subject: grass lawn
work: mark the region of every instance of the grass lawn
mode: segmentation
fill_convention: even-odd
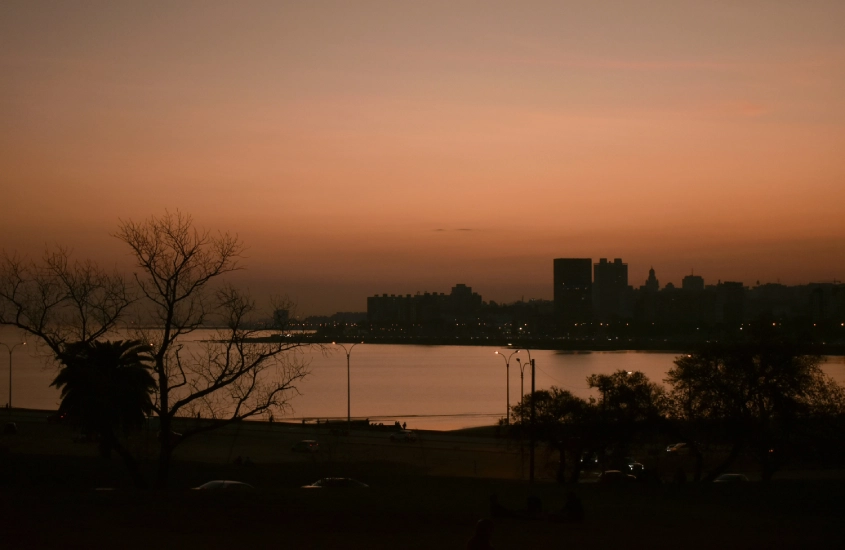
[[[530,485],[522,480],[432,475],[418,464],[379,460],[313,460],[305,456],[238,467],[230,462],[196,460],[193,452],[175,460],[169,490],[131,490],[121,461],[97,458],[94,447],[71,443],[67,433],[45,422],[22,426],[21,434],[0,438],[0,548],[373,548],[463,548],[477,520],[489,515],[489,495],[496,493],[504,507],[524,510],[529,494],[540,497],[545,513],[561,510],[567,490],[574,490],[583,501],[587,519],[579,525],[510,518],[497,520],[492,542],[496,549],[515,548],[836,548],[845,547],[845,534],[842,528],[844,479],[823,478],[726,485],[711,484],[610,486],[584,483],[569,489],[546,481]],[[350,476],[370,484],[370,489],[325,491],[304,490],[300,486],[325,476]],[[234,479],[254,484],[256,491],[229,494],[194,491],[188,489],[211,479]],[[242,433],[242,443],[255,450],[261,446]],[[98,492],[97,487],[117,488]]]

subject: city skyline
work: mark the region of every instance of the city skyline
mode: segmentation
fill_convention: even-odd
[[[0,189],[0,248],[37,258],[46,245],[67,245],[77,256],[130,271],[129,255],[113,235],[122,219],[141,220],[177,209],[193,216],[200,227],[237,233],[248,247],[243,270],[230,279],[258,296],[287,293],[305,315],[364,310],[371,294],[442,291],[464,281],[488,300],[552,299],[552,258],[621,258],[628,264],[630,285],[640,286],[653,266],[662,285],[679,283],[693,270],[707,281],[776,282],[792,285],[845,279],[845,166],[840,157],[845,145],[845,5],[837,2],[679,2],[666,0],[634,6],[624,2],[544,2],[512,3],[391,2],[251,3],[241,7],[221,2],[132,5],[94,2],[83,6],[33,2],[0,5]]]

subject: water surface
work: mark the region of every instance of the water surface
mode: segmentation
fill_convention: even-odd
[[[494,354],[498,347],[381,345],[359,344],[352,351],[350,365],[351,414],[355,418],[368,418],[373,422],[407,422],[410,429],[450,429],[493,424],[505,415],[509,384],[509,401],[511,405],[519,401],[521,380],[517,356],[525,362],[529,356],[525,350],[512,357],[508,371],[502,356]],[[542,390],[556,385],[582,397],[594,395],[585,383],[589,374],[608,374],[620,369],[643,371],[652,381],[661,382],[678,354],[634,351],[610,352],[567,352],[534,349],[530,353],[536,364],[536,388]],[[315,347],[303,351],[303,359],[310,363],[310,375],[297,386],[301,395],[292,396],[289,419],[347,418],[347,371],[346,354],[339,348],[330,346],[322,350]],[[31,343],[14,351],[13,359],[13,403],[15,407],[55,409],[60,401],[59,391],[48,386],[56,374],[56,367]],[[5,348],[0,347],[0,403],[7,403],[9,384],[8,357]],[[845,357],[828,357],[822,367],[841,384],[845,384]],[[0,341],[8,343],[15,341],[11,332],[5,329],[0,332]],[[525,368],[523,384],[526,393],[530,391],[530,368]],[[209,333],[201,332],[194,336],[195,341],[207,337]]]

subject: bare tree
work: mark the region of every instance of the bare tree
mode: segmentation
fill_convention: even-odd
[[[34,336],[55,355],[60,354],[67,343],[77,342],[88,344],[102,337],[117,324],[133,301],[125,278],[118,273],[109,273],[91,261],[72,261],[66,248],[58,247],[46,251],[40,263],[4,251],[0,257],[0,324],[15,327]]]
[[[190,436],[250,417],[285,409],[297,383],[308,373],[298,349],[302,344],[288,334],[280,334],[273,338],[261,338],[253,322],[257,310],[254,300],[229,285],[217,284],[225,274],[240,269],[239,261],[244,248],[236,235],[197,230],[190,216],[176,211],[140,222],[122,221],[116,237],[130,246],[138,267],[134,276],[148,309],[149,322],[140,324],[156,328],[139,330],[139,337],[151,345],[157,384],[157,397],[154,409],[160,420],[158,484],[166,484],[173,450]],[[215,421],[196,425],[184,431],[181,438],[171,437],[173,420],[177,416],[194,416],[198,413]],[[199,328],[217,327],[214,335],[205,339],[200,346],[187,346],[188,336]]]

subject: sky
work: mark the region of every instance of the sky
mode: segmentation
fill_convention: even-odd
[[[78,256],[129,269],[128,250],[113,235],[121,220],[139,220],[177,210],[191,214],[199,227],[236,233],[248,246],[243,270],[232,279],[257,295],[288,294],[304,315],[366,310],[366,296],[384,293],[447,292],[456,283],[468,284],[486,300],[551,299],[553,257],[621,258],[629,264],[629,284],[640,286],[653,266],[662,286],[694,271],[709,283],[724,280],[794,284],[845,279],[845,2],[838,0],[515,2],[414,1],[48,2],[11,0],[0,4],[0,248],[38,257],[47,245],[64,244]]]

